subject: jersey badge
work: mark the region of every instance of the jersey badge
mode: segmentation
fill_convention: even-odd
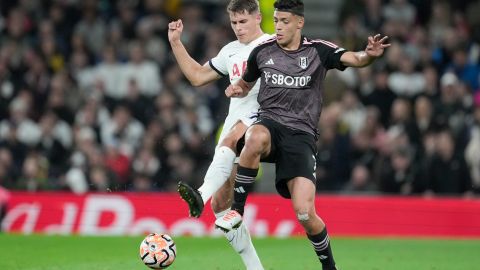
[[[306,69],[308,66],[308,57],[300,57],[299,60],[299,65],[302,69]]]

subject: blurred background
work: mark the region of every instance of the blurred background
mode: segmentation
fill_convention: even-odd
[[[183,41],[191,55],[202,64],[215,56],[222,46],[235,39],[225,11],[227,1],[137,0],[10,0],[0,2],[0,188],[33,192],[47,190],[70,191],[78,194],[95,191],[174,191],[178,179],[199,186],[213,155],[216,137],[228,110],[228,100],[223,93],[227,80],[199,88],[192,87],[184,77],[172,57],[167,38],[168,21],[181,18],[184,23]],[[364,50],[368,36],[377,33],[388,35],[392,44],[383,57],[367,68],[330,71],[325,82],[324,107],[319,126],[317,177],[318,192],[350,194],[448,195],[467,197],[478,196],[480,189],[480,19],[480,1],[388,0],[304,0],[307,12],[305,32],[308,36],[330,40],[349,50]],[[272,0],[261,0],[264,31],[273,33]],[[256,189],[260,192],[274,192],[271,167],[266,166]]]

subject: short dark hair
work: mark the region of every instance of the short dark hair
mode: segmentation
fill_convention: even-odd
[[[300,16],[304,16],[304,4],[302,0],[278,0],[274,2],[274,7],[276,10],[290,12]]]
[[[259,12],[259,5],[258,0],[231,0],[227,7],[227,11],[234,13],[242,13],[245,11],[249,14],[251,14],[255,12]]]

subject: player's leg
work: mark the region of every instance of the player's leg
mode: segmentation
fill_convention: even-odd
[[[242,221],[241,216],[243,215],[245,203],[249,193],[253,188],[255,179],[257,175],[261,158],[270,154],[271,142],[270,130],[263,124],[255,124],[248,129],[245,138],[245,145],[242,150],[235,180],[234,191],[234,196],[232,206],[232,210],[227,213],[223,218],[217,219],[215,223],[217,227],[225,231],[229,231],[240,226]]]
[[[277,167],[276,178],[276,188],[280,195],[287,198],[291,198],[293,208],[300,223],[304,228],[322,265],[322,269],[327,270],[335,270],[335,263],[333,257],[327,232],[324,223],[316,213],[315,208],[315,176],[316,160],[315,155],[316,151],[315,138],[312,134],[281,128],[278,133],[282,132],[281,140],[277,143],[282,146],[278,151],[276,163]]]
[[[254,247],[248,230],[245,224],[243,222],[237,230],[233,230],[223,233],[235,251],[240,255],[247,270],[262,270],[264,269]],[[236,166],[235,166],[229,179],[225,182],[223,186],[213,194],[211,202],[212,210],[214,211],[216,218],[221,218],[230,210],[233,194],[233,188],[235,180],[236,170]]]
[[[227,181],[212,195],[211,200],[211,207],[214,213],[220,213],[230,209],[232,203],[233,195],[233,189],[235,181],[235,177],[237,170],[237,164],[235,164]]]
[[[218,155],[220,156],[214,158],[207,172],[202,185],[199,189],[202,195],[203,201],[206,203],[219,188],[225,183],[232,173],[233,166],[236,155],[237,143],[244,135],[247,129],[247,125],[241,121],[238,121],[230,130],[220,143],[219,149],[229,153]]]
[[[309,239],[322,265],[322,270],[336,270],[335,263],[332,252],[329,237],[324,223],[321,218],[317,215],[315,208],[315,185],[311,180],[304,177],[297,177],[287,182],[287,185],[291,195],[292,204],[298,220],[304,228]]]
[[[180,182],[178,186],[178,190],[181,196],[189,205],[190,216],[195,217],[199,217],[203,211],[204,206],[214,193],[226,182],[232,171],[235,158],[236,158],[236,144],[243,136],[247,128],[247,127],[242,121],[238,121],[234,126],[227,131],[226,135],[222,138],[220,143],[217,147],[212,161],[204,178],[204,181],[200,188],[197,190],[185,183]]]

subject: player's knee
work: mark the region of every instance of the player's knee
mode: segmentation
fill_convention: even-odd
[[[233,136],[227,136],[222,140],[221,145],[224,146],[228,147],[236,152],[236,146],[238,142],[238,138],[236,138]]]
[[[247,134],[245,148],[249,149],[251,151],[256,152],[263,151],[266,147],[268,144],[270,137],[268,133],[263,131],[264,130],[257,130],[254,132],[249,132],[251,133]]]
[[[301,223],[305,223],[309,221],[310,219],[310,217],[308,211],[303,211],[299,210],[301,211],[296,211],[297,220]]]

